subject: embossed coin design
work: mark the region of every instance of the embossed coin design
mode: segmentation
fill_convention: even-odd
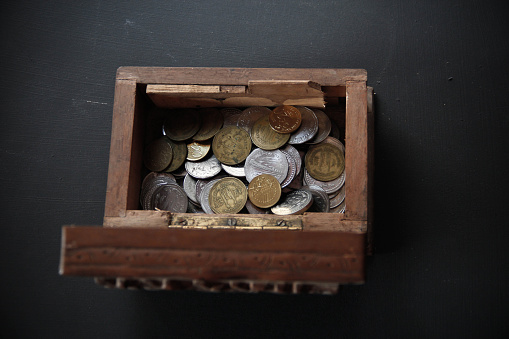
[[[328,136],[331,131],[331,122],[329,118],[323,111],[316,109],[312,109],[313,113],[314,113],[318,120],[318,130],[315,136],[310,140],[307,142],[314,144],[320,143],[322,141]]]
[[[177,141],[182,141],[193,137],[200,128],[201,123],[200,118],[198,114],[195,110],[191,109],[185,109],[183,110],[177,110],[171,111],[170,115],[165,119],[163,128],[165,135],[171,139]]]
[[[272,111],[266,107],[257,106],[255,107],[250,107],[244,110],[238,119],[237,126],[243,129],[250,134],[253,126],[256,121],[260,118],[266,115],[268,116]]]
[[[290,133],[296,131],[299,127],[302,120],[300,111],[296,107],[287,105],[283,105],[275,108],[269,115],[269,121],[270,125],[276,132],[281,133]]]
[[[313,200],[310,192],[305,190],[297,190],[288,194],[281,203],[272,207],[271,210],[274,214],[281,215],[303,214],[312,204]]]
[[[331,181],[321,181],[317,180],[312,177],[311,176],[305,168],[304,171],[304,176],[303,180],[304,184],[309,185],[316,185],[321,187],[329,194],[336,192],[342,187],[345,181],[345,174],[344,170],[343,173],[337,178]]]
[[[169,139],[168,140],[172,147],[173,152],[173,156],[172,160],[170,164],[165,170],[165,172],[172,172],[176,170],[181,166],[182,166],[186,159],[187,155],[187,147],[185,143],[184,142],[174,141],[173,141]]]
[[[246,179],[249,183],[257,176],[261,174],[269,174],[275,177],[279,183],[283,182],[287,175],[288,169],[288,163],[284,154],[279,150],[274,150],[268,151],[257,148],[247,157],[245,165]]]
[[[212,146],[213,152],[214,154],[220,162],[229,165],[235,165],[240,163],[246,159],[251,150],[251,139],[248,133],[244,130],[238,127],[233,126],[229,126],[220,130],[213,139]]]
[[[312,195],[313,199],[313,203],[309,210],[310,211],[328,213],[330,209],[330,202],[329,197],[325,191],[321,187],[314,185],[309,186],[303,186],[302,189],[309,191]]]
[[[242,110],[235,108],[224,108],[220,110],[223,116],[223,127],[230,126],[237,126],[238,121],[241,114],[242,114]]]
[[[285,134],[279,133],[272,129],[269,123],[269,116],[263,116],[255,122],[252,128],[251,134],[251,138],[254,144],[260,148],[266,150],[273,150],[278,148],[284,145],[290,138],[290,134]]]
[[[174,213],[182,213],[186,212],[188,205],[188,199],[186,194],[182,188],[175,183],[175,184],[162,185],[154,192],[153,203],[155,209],[173,212]]]
[[[205,141],[193,141],[187,144],[187,160],[193,161],[197,161],[203,159],[208,153],[211,147],[211,143],[209,139]]]
[[[281,196],[281,188],[280,184],[277,179],[273,176],[268,174],[261,174],[254,178],[249,184],[248,189],[248,193],[249,199],[252,203],[258,207],[263,208],[268,208],[276,204],[279,200]]]
[[[290,144],[301,144],[306,142],[312,139],[316,134],[318,130],[318,120],[316,116],[311,109],[301,106],[295,106],[301,113],[302,121],[300,126],[291,136],[288,142]]]
[[[241,211],[245,205],[247,198],[247,189],[242,181],[233,177],[227,177],[221,179],[214,184],[210,190],[208,199],[211,208],[214,212],[219,214],[230,213],[237,213]]]
[[[200,179],[204,179],[213,177],[221,171],[221,167],[219,162],[216,157],[213,155],[208,158],[208,159],[196,162],[186,161],[185,163],[185,167],[188,173],[195,178]]]
[[[213,186],[220,179],[214,179],[206,184],[203,188],[203,189],[200,195],[200,200],[201,206],[205,213],[209,214],[213,214],[215,213],[211,208],[209,202],[209,195],[210,191]]]
[[[305,166],[310,175],[314,178],[321,181],[330,181],[339,177],[344,169],[344,156],[338,148],[328,143],[322,143],[317,145],[310,147],[305,157]]]
[[[163,136],[157,139],[152,142],[145,148],[144,155],[144,163],[146,167],[151,171],[162,171],[167,168],[172,160],[173,156],[173,152],[172,147],[167,138]]]
[[[223,124],[223,116],[219,110],[215,108],[207,108],[199,111],[201,119],[201,127],[193,137],[194,140],[201,141],[209,139],[213,137],[221,128]]]

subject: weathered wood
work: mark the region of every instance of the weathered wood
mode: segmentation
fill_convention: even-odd
[[[127,210],[125,217],[105,217],[103,222],[103,226],[108,227],[131,227],[156,228],[167,229],[171,219],[171,213],[165,211],[143,210]]]
[[[248,82],[248,92],[253,96],[268,98],[279,105],[299,105],[315,107],[325,107],[324,96],[319,83],[306,80],[252,80]]]
[[[150,84],[185,84],[214,85],[218,84],[231,85],[247,85],[250,80],[305,80],[317,82],[323,86],[344,86],[348,80],[361,81],[367,81],[367,72],[363,69],[324,69],[304,68],[300,69],[296,68],[211,68],[205,67],[201,68],[187,67],[120,67],[117,71],[117,79],[133,80],[139,83]]]
[[[169,277],[192,278],[210,280],[233,279],[291,281],[341,282],[345,283],[362,282],[364,278],[364,234],[329,232],[309,232],[255,231],[209,230],[205,231],[191,230],[123,229],[88,227],[64,227],[63,232],[62,254],[60,272],[65,275],[81,275],[133,277]],[[246,243],[246,235],[250,239]]]
[[[345,183],[346,187],[346,215],[349,220],[367,220],[368,198],[368,134],[367,111],[367,96],[366,83],[363,81],[348,81],[346,91],[346,137],[345,139],[346,153],[345,173],[346,179]]]
[[[374,230],[373,226],[374,214],[374,180],[375,164],[374,151],[375,147],[374,140],[374,117],[375,113],[374,98],[374,93],[373,88],[368,86],[367,89],[367,112],[368,134],[368,186],[367,229],[367,254],[373,254],[374,246]]]
[[[367,230],[367,222],[362,220],[344,220],[344,213],[304,213],[302,222],[303,224],[303,231],[331,231],[346,232],[365,233]]]
[[[172,215],[170,224],[172,228],[180,227],[183,228],[208,228],[242,229],[251,229],[296,230],[302,230],[302,216],[296,216],[292,215],[288,216],[266,215],[232,214],[220,214],[218,215],[200,214],[176,213]]]
[[[158,96],[179,97],[195,97],[218,98],[226,98],[232,96],[240,96],[246,94],[246,86],[232,86],[210,85],[175,85],[153,84],[147,84],[146,93],[154,100],[153,98]]]

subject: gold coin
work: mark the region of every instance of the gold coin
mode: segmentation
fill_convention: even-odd
[[[213,137],[221,128],[223,124],[223,116],[219,110],[215,108],[208,108],[200,110],[201,126],[197,133],[193,137],[194,140],[201,141],[209,139]]]
[[[276,132],[270,125],[269,121],[269,117],[270,116],[266,115],[257,120],[254,125],[252,129],[251,136],[253,143],[260,148],[266,150],[273,150],[278,148],[282,146],[289,140],[290,136],[288,133],[284,134]]]
[[[219,131],[214,137],[212,144],[212,149],[214,154],[219,161],[227,165],[235,165],[240,163],[246,159],[251,150],[251,139],[248,133],[243,129],[236,126],[227,126]]]
[[[281,196],[281,187],[279,182],[274,176],[267,174],[261,174],[254,178],[249,184],[248,188],[248,192],[249,200],[256,206],[262,208],[267,208],[271,207],[276,204],[279,200]]]
[[[231,214],[240,212],[246,204],[247,198],[247,190],[244,183],[239,179],[232,177],[226,177],[217,181],[212,187],[209,194],[209,203],[212,210],[218,214]]]
[[[165,172],[172,172],[179,168],[183,164],[186,159],[187,155],[187,148],[185,142],[171,141],[169,138],[168,141],[172,147],[173,152],[173,156],[172,160],[170,164],[165,170]]]
[[[152,142],[145,148],[144,153],[144,163],[147,168],[151,171],[157,172],[162,171],[169,166],[170,162],[172,161],[173,153],[172,147],[167,138],[163,136],[157,139]]]
[[[209,140],[201,142],[197,141],[193,141],[187,144],[187,160],[193,161],[197,161],[203,159],[208,153],[210,149],[211,145],[210,141]]]
[[[300,111],[296,107],[287,105],[283,105],[275,108],[276,109],[272,110],[269,116],[269,121],[270,125],[276,132],[281,133],[290,133],[296,131],[300,127],[302,120]]]
[[[305,166],[308,172],[314,179],[322,181],[332,181],[340,176],[344,169],[345,163],[344,156],[340,150],[340,149],[331,144],[326,143],[322,143],[315,146],[310,147],[305,157]]]

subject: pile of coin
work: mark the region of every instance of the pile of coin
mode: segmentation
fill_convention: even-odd
[[[179,212],[218,214],[240,213],[289,215],[303,213],[307,211],[334,213],[343,213],[345,209],[345,172],[344,144],[340,141],[339,129],[322,110],[299,106],[285,106],[270,109],[266,107],[250,107],[243,110],[232,108],[218,109],[214,108],[174,110],[168,111],[162,127],[162,135],[148,144],[144,152],[144,165],[150,172],[143,180],[140,196],[140,202],[143,209],[155,209]]]

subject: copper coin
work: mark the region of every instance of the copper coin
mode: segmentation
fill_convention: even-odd
[[[310,175],[314,178],[321,181],[330,181],[339,177],[344,170],[345,162],[343,153],[336,147],[327,143],[323,143],[310,147],[305,157],[305,166]]]
[[[250,152],[252,144],[249,134],[241,128],[233,126],[227,126],[219,131],[214,138],[212,144],[213,153],[221,163],[228,165],[235,165],[240,163],[246,159]]]
[[[223,116],[219,110],[215,108],[207,108],[199,111],[201,119],[201,126],[200,128],[193,137],[194,140],[201,141],[209,139],[213,137],[221,128],[223,124]]]
[[[145,148],[144,155],[144,163],[146,167],[151,171],[162,171],[167,168],[172,160],[173,156],[173,152],[172,147],[167,138],[163,136],[157,139],[152,142]]]
[[[222,214],[239,213],[245,205],[247,198],[247,189],[242,181],[233,177],[227,177],[218,180],[211,188],[209,193],[208,200],[211,208],[215,213]]]
[[[165,119],[163,128],[166,136],[173,140],[178,141],[182,141],[188,139],[192,137],[197,133],[200,128],[201,124],[200,118],[196,110],[190,109],[185,109],[181,110],[177,110],[171,111],[170,115]]]
[[[295,106],[284,105],[274,108],[269,115],[269,121],[270,125],[276,132],[281,133],[290,133],[296,131],[299,127],[302,120],[300,111]]]
[[[252,203],[258,207],[263,208],[268,208],[276,204],[279,200],[281,196],[281,187],[278,180],[274,176],[267,174],[261,174],[254,178],[249,184],[248,189],[248,193],[249,199]]]
[[[208,153],[211,147],[211,143],[209,139],[205,141],[193,141],[187,144],[187,160],[192,161],[197,161],[203,159]]]
[[[328,136],[331,131],[331,122],[329,118],[323,111],[316,109],[312,109],[313,113],[314,113],[318,120],[318,130],[316,134],[312,139],[308,141],[309,143],[316,144],[321,142]]]
[[[253,126],[251,132],[251,138],[254,144],[260,148],[266,150],[273,150],[277,149],[285,144],[290,139],[290,134],[285,134],[279,133],[274,130],[269,123],[269,116],[266,115],[257,120]]]
[[[184,162],[186,159],[188,150],[186,145],[184,142],[174,141],[173,141],[169,139],[168,140],[172,147],[173,152],[173,156],[172,160],[170,164],[165,170],[165,172],[172,172],[176,170],[181,166],[182,166]]]

